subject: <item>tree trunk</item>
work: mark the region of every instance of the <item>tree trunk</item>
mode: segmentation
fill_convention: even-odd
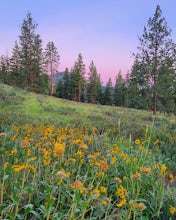
[[[81,100],[81,82],[79,80],[79,87],[78,90],[79,88],[78,94],[79,92],[78,97],[78,102],[82,101]]]
[[[50,65],[50,96],[52,96],[52,92],[53,82],[53,73],[52,62]]]
[[[157,96],[156,87],[156,79],[157,73],[154,73],[154,85],[153,98],[153,114],[156,115],[156,110],[157,112],[156,105]]]
[[[156,100],[157,96],[156,95],[156,91],[154,89],[153,96],[153,103],[154,101],[153,106],[153,114],[156,115]]]
[[[33,86],[34,84],[34,76],[32,64],[32,43],[30,40],[30,66],[29,67],[30,71],[29,69],[30,73],[30,86]]]

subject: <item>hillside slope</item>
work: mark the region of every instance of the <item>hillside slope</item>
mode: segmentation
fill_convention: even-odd
[[[93,105],[91,104],[79,103],[39,94],[29,92],[2,84],[0,84],[0,122],[1,126],[5,124],[24,123],[28,122],[31,123],[53,123],[59,126],[75,126],[79,125],[92,127],[96,127],[101,131],[108,127],[119,127],[119,130],[125,134],[129,135],[130,134],[137,136],[143,134],[146,128],[146,126],[149,127],[153,126],[153,122],[155,122],[153,128],[158,130],[162,130],[175,129],[176,120],[174,116],[167,116],[159,113],[154,117],[151,112],[126,108],[111,106]]]

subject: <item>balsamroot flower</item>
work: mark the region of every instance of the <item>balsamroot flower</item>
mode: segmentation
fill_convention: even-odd
[[[80,180],[76,180],[76,181],[72,183],[71,188],[74,189],[80,189],[83,185],[83,184]]]
[[[64,154],[66,145],[67,144],[63,143],[56,142],[54,145],[53,155],[56,156],[62,156],[60,155]]]
[[[131,175],[131,179],[137,179],[141,177],[141,174],[137,172],[137,173]]]

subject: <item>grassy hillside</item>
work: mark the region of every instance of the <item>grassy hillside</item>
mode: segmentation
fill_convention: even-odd
[[[0,219],[14,220],[18,219],[75,220],[102,220],[113,220],[117,219],[122,220],[172,220],[176,219],[176,169],[176,120],[175,116],[158,114],[154,117],[151,112],[124,108],[78,103],[47,96],[32,93],[0,84]]]
[[[78,125],[96,127],[102,132],[106,127],[113,126],[117,127],[120,126],[121,131],[125,134],[131,134],[136,136],[145,130],[146,126],[148,127],[155,125],[152,128],[158,131],[161,130],[170,130],[175,133],[176,129],[175,125],[176,123],[176,118],[173,116],[164,115],[159,113],[154,117],[151,112],[139,110],[117,107],[87,104],[74,102],[70,101],[33,93],[27,92],[23,90],[13,88],[3,84],[0,84],[0,120],[1,124],[22,123],[30,122],[31,123],[53,123],[57,125],[65,126],[67,125],[72,126],[76,126]]]

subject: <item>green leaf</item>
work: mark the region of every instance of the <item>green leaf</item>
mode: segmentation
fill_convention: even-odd
[[[88,206],[88,202],[87,201],[83,201],[82,204],[83,209],[86,209]]]
[[[6,181],[8,179],[9,175],[4,175],[3,180],[4,181]]]
[[[32,209],[33,209],[34,205],[32,204],[26,204],[24,207],[26,213],[29,214]]]
[[[26,204],[24,207],[24,209],[31,208],[29,209],[33,209],[34,205],[32,204]]]
[[[14,213],[8,212],[6,213],[7,215],[10,219],[14,219],[15,215]]]
[[[4,205],[0,205],[0,212],[2,212],[5,208],[5,206]]]
[[[14,195],[12,198],[13,204],[17,205],[19,201],[19,200],[18,196]]]
[[[48,202],[48,206],[51,207],[54,205],[56,199],[50,199]]]
[[[33,210],[31,210],[30,213],[31,213],[36,217],[38,217],[36,218],[41,220],[42,219],[40,215],[40,214]]]

